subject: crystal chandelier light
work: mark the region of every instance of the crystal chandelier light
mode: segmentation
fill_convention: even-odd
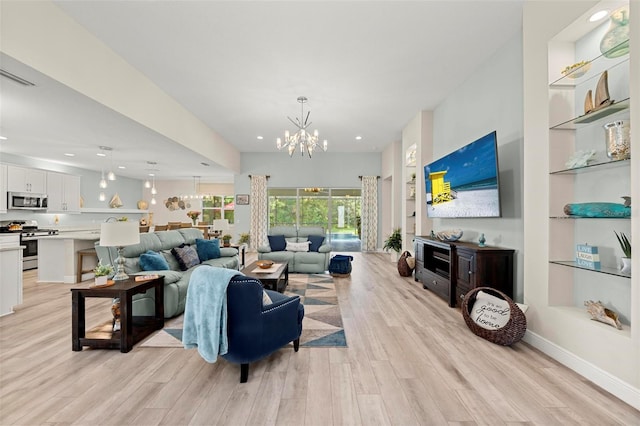
[[[321,146],[319,143],[319,135],[318,130],[314,130],[312,135],[306,130],[312,123],[308,121],[310,113],[309,110],[305,118],[304,112],[304,104],[309,100],[305,97],[301,96],[296,99],[301,105],[301,117],[294,120],[289,117],[286,117],[299,129],[291,136],[289,130],[285,131],[284,142],[281,138],[277,138],[276,145],[279,150],[286,148],[291,157],[297,148],[304,157],[305,152],[311,157],[314,149],[321,148],[326,152],[329,144],[325,138]]]

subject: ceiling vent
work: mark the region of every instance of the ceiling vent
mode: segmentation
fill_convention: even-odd
[[[9,72],[3,69],[0,69],[0,75],[11,80],[24,86],[35,86],[35,84],[29,81]]]

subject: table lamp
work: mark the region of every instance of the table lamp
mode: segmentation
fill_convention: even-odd
[[[140,243],[139,226],[137,222],[121,221],[108,221],[101,224],[100,245],[107,247],[117,247],[118,257],[116,261],[117,265],[117,269],[116,273],[113,277],[114,281],[124,280],[129,277],[124,271],[124,259],[122,255],[122,249],[126,246]]]
[[[213,221],[212,228],[216,237],[220,236],[223,232],[229,229],[229,223],[227,219],[216,219],[214,220]]]

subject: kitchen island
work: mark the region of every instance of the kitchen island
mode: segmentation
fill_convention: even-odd
[[[22,303],[23,288],[22,285],[22,268],[23,260],[22,258],[24,246],[20,245],[20,234],[0,234],[0,316],[14,313],[13,308]]]
[[[100,230],[87,230],[83,231],[60,232],[58,235],[47,236],[38,240],[38,282],[51,282],[71,284],[76,283],[76,269],[78,258],[77,252],[80,250],[94,247],[94,243],[100,239]],[[86,279],[90,278],[87,274]]]

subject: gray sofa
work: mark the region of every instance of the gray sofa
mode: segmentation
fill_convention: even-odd
[[[181,271],[177,261],[171,253],[171,249],[182,244],[194,245],[197,238],[203,238],[203,232],[196,228],[185,228],[181,229],[140,234],[140,244],[124,247],[123,252],[125,272],[129,275],[139,275],[156,274],[164,276],[164,318],[171,318],[184,312],[188,285],[191,273],[202,264],[239,270],[239,260],[238,251],[234,248],[220,248],[221,258],[207,260],[185,271]],[[140,255],[149,250],[161,252],[169,264],[171,270],[151,271],[142,271],[139,262]],[[151,290],[145,293],[133,296],[133,315],[140,316],[153,315],[155,305],[154,292]],[[117,265],[116,260],[118,256],[116,247],[104,247],[96,243],[96,250],[99,260],[104,264]]]
[[[302,252],[282,251],[273,251],[270,245],[262,246],[258,248],[258,258],[273,261],[277,263],[288,263],[290,272],[307,273],[322,273],[327,271],[330,259],[331,247],[326,238],[317,251]],[[295,242],[303,242],[307,241],[309,236],[314,235],[318,235],[325,236],[324,228],[318,227],[305,226],[298,229],[293,226],[277,226],[270,228],[268,236],[284,235],[286,241]]]

